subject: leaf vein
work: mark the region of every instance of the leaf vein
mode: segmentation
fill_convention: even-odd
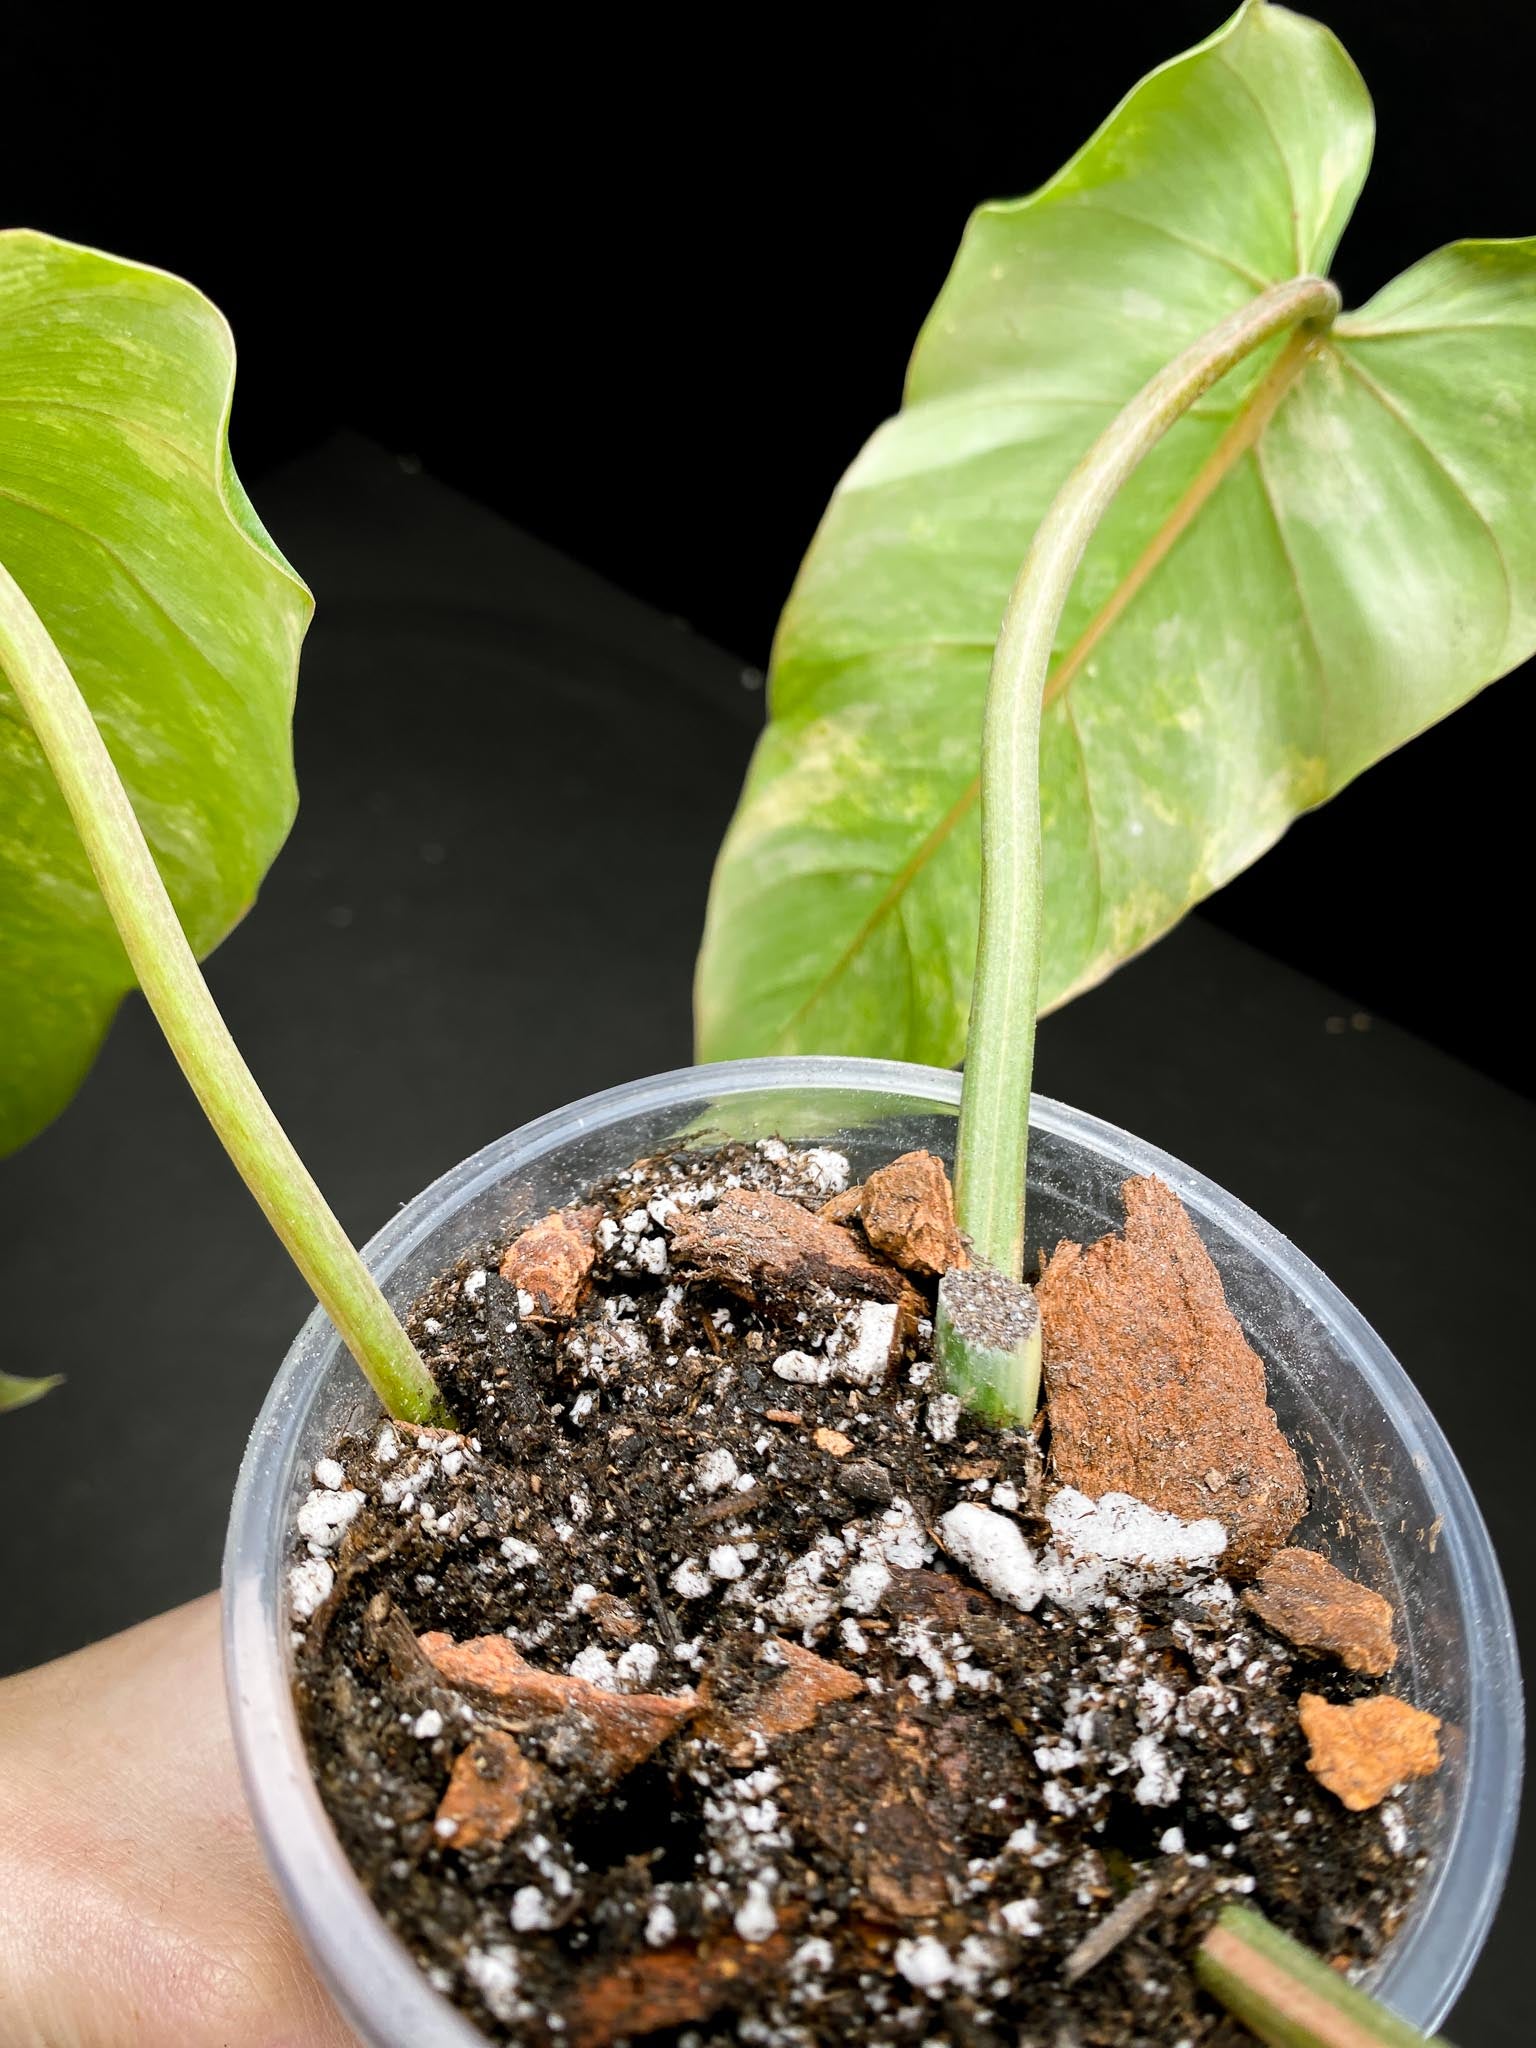
[[[1488,541],[1499,567],[1504,587],[1505,607],[1501,648],[1507,644],[1514,609],[1513,580],[1505,551],[1496,531],[1486,515],[1472,498],[1466,487],[1448,466],[1444,459],[1388,392],[1340,347],[1331,352],[1424,453],[1468,510]]]
[[[1094,195],[1080,195],[1072,204],[1119,220],[1174,243],[1227,269],[1257,291],[1266,289],[1274,280],[1215,247],[1156,220],[1145,218],[1121,207],[1109,205]]]
[[[1277,541],[1296,599],[1298,610],[1311,651],[1317,676],[1319,743],[1321,757],[1326,764],[1331,758],[1330,742],[1332,681],[1310,608],[1302,584],[1298,567],[1263,458],[1261,447],[1256,443],[1250,452],[1262,497],[1274,528]]]
[[[907,889],[976,803],[980,789],[980,776],[974,777],[949,809],[926,834],[900,869],[894,874],[881,897],[853,935],[834,963],[822,974],[776,1035],[782,1044],[835,981],[840,978],[890,912],[900,905]]]
[[[170,610],[121,553],[100,535],[91,531],[55,508],[0,484],[0,498],[16,504],[74,532],[88,543],[96,547],[116,565],[126,580],[166,622],[173,632],[236,699],[243,704],[244,699],[234,682],[198,643],[190,631]]]
[[[1290,200],[1293,259],[1297,274],[1304,272],[1307,267],[1302,245],[1300,201],[1290,160],[1279,137],[1269,110],[1253,84],[1222,50],[1217,52],[1217,60],[1239,84],[1254,106],[1279,160]]]

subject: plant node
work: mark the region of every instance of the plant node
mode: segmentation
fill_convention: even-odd
[[[1041,1318],[1033,1288],[986,1267],[954,1268],[944,1274],[938,1290],[934,1345],[946,1386],[985,1420],[1003,1425],[1028,1427],[1035,1415],[1041,1376]]]

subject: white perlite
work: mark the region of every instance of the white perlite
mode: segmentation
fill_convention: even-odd
[[[1158,1510],[1125,1493],[1110,1492],[1095,1500],[1073,1488],[1063,1487],[1051,1499],[1045,1512],[1058,1546],[1083,1557],[1123,1563],[1151,1573],[1171,1572],[1212,1562],[1225,1551],[1227,1538],[1223,1525],[1211,1517],[1187,1523],[1175,1515]]]
[[[567,1666],[569,1675],[608,1691],[618,1690],[618,1680],[611,1659],[599,1646],[592,1645],[579,1652]]]
[[[618,1657],[615,1668],[618,1679],[625,1690],[642,1691],[648,1687],[658,1666],[660,1653],[652,1644],[637,1641]]]
[[[514,1931],[521,1933],[545,1930],[553,1926],[554,1922],[548,1901],[537,1886],[529,1885],[518,1888],[514,1894],[510,1914],[510,1921]]]
[[[888,1374],[898,1320],[898,1306],[894,1303],[862,1301],[850,1312],[844,1314],[825,1342],[833,1378],[862,1388],[882,1384]]]
[[[934,1936],[925,1935],[899,1941],[895,1947],[894,1958],[897,1970],[916,1989],[937,1993],[954,1973],[954,1962],[947,1948]]]
[[[432,1740],[441,1735],[443,1728],[443,1718],[441,1712],[435,1709],[429,1708],[422,1711],[415,1719],[412,1725],[412,1733],[420,1740]]]
[[[330,1490],[339,1490],[345,1485],[345,1473],[340,1463],[333,1458],[326,1457],[318,1460],[313,1469],[313,1476],[317,1487]]]
[[[705,1453],[695,1465],[695,1478],[702,1491],[712,1494],[732,1485],[738,1476],[739,1469],[735,1457],[728,1449],[718,1448]]]
[[[666,1240],[659,1235],[642,1240],[635,1248],[634,1257],[637,1266],[655,1276],[659,1277],[668,1271],[668,1254]]]
[[[677,1919],[672,1907],[663,1901],[658,1900],[652,1905],[645,1925],[644,1936],[648,1945],[655,1948],[665,1948],[675,1939],[677,1932]]]
[[[711,1592],[714,1583],[709,1575],[701,1569],[696,1560],[688,1559],[677,1566],[670,1576],[669,1583],[682,1599],[691,1600],[703,1598]]]
[[[856,1615],[871,1616],[877,1612],[884,1595],[892,1581],[892,1573],[879,1558],[855,1563],[848,1572],[843,1591],[843,1604]]]
[[[1029,1938],[1039,1935],[1042,1930],[1040,1907],[1034,1898],[1025,1898],[1004,1903],[999,1910],[1000,1918],[1011,1933],[1020,1938]]]
[[[901,1570],[919,1569],[934,1557],[933,1546],[928,1540],[921,1520],[909,1500],[897,1494],[881,1515],[878,1527],[872,1536],[861,1543],[861,1557],[877,1555],[887,1564]]]
[[[332,1566],[322,1558],[311,1558],[292,1566],[289,1575],[289,1601],[291,1617],[297,1621],[307,1621],[331,1592],[334,1582]]]
[[[1167,1806],[1176,1802],[1183,1779],[1183,1770],[1173,1766],[1155,1734],[1147,1733],[1140,1736],[1131,1744],[1129,1754],[1131,1762],[1140,1774],[1134,1789],[1134,1797],[1139,1804],[1146,1806]]]
[[[758,1943],[766,1940],[777,1930],[778,1920],[767,1885],[761,1879],[753,1879],[748,1882],[746,1899],[734,1914],[734,1925],[737,1933],[742,1940],[749,1943]]]
[[[489,1947],[466,1951],[463,1963],[464,1972],[494,2017],[508,2025],[517,2017],[520,2003],[517,1997],[519,1970],[516,1956],[510,1945],[497,1944]]]
[[[809,1642],[814,1632],[829,1620],[836,1608],[836,1596],[823,1587],[828,1565],[840,1562],[844,1554],[836,1538],[823,1538],[816,1547],[792,1560],[785,1571],[781,1590],[766,1604],[768,1613],[781,1624],[799,1626],[804,1641]]]
[[[848,1185],[850,1166],[846,1156],[829,1148],[808,1148],[800,1154],[800,1162],[821,1191],[829,1195],[843,1192]]]
[[[831,1379],[831,1365],[825,1358],[816,1358],[802,1351],[792,1350],[779,1355],[774,1361],[771,1368],[775,1375],[791,1384],[810,1385],[824,1385]]]
[[[1226,1546],[1226,1531],[1212,1518],[1188,1523],[1123,1494],[1108,1493],[1097,1501],[1068,1487],[1053,1496],[1046,1513],[1055,1540],[1037,1552],[1010,1517],[974,1502],[964,1502],[941,1517],[940,1526],[948,1552],[968,1567],[985,1588],[1023,1611],[1030,1611],[1045,1597],[1072,1613],[1099,1604],[1110,1591],[1130,1596],[1185,1583],[1193,1571],[1207,1570]]]
[[[957,1434],[961,1412],[961,1403],[958,1396],[950,1392],[931,1396],[926,1405],[925,1424],[928,1434],[937,1443],[952,1443]]]
[[[964,1502],[941,1516],[939,1526],[949,1553],[968,1568],[987,1590],[1025,1612],[1034,1608],[1046,1591],[1045,1574],[1017,1524],[1003,1515],[973,1502]]]
[[[317,1489],[309,1494],[297,1511],[296,1524],[299,1534],[305,1538],[316,1555],[335,1547],[345,1529],[355,1518],[363,1505],[364,1495],[356,1489],[341,1491]]]

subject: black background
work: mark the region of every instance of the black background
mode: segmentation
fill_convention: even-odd
[[[232,316],[243,357],[233,440],[248,482],[343,424],[361,429],[758,664],[797,562],[839,472],[898,397],[905,358],[974,203],[1042,182],[1144,70],[1215,27],[1220,3],[1058,8],[1024,3],[1004,11],[951,5],[904,24],[896,12],[784,9],[686,17],[425,10],[327,41],[327,11],[230,14],[214,34],[128,10],[31,9],[10,19],[2,209],[12,219],[184,271]],[[1533,722],[1526,678],[1514,676],[1378,769],[1222,895],[1210,913],[1226,926],[1528,1092],[1524,894]],[[1335,271],[1352,303],[1443,240],[1536,231],[1536,167],[1528,137],[1534,17],[1518,0],[1334,0],[1324,11],[1361,67],[1379,107],[1377,161]]]
[[[359,1237],[485,1139],[585,1091],[688,1059],[687,978],[711,859],[762,708],[742,669],[760,665],[795,564],[841,468],[897,398],[906,355],[973,203],[1046,177],[1145,68],[1213,27],[1217,8],[948,10],[928,24],[793,14],[615,27],[592,16],[494,41],[449,9],[324,50],[325,20],[235,18],[219,29],[61,9],[9,20],[1,215],[184,271],[226,308],[243,351],[234,438],[242,474],[321,602],[299,698],[301,819],[255,910],[213,959],[209,975],[241,1042],[347,1227]],[[1487,1513],[1528,1636],[1536,1591],[1529,1534],[1529,1168],[1536,1132],[1525,1056],[1530,698],[1518,675],[1364,778],[1170,939],[1042,1029],[1040,1085],[1156,1140],[1244,1196],[1319,1261],[1383,1332],[1437,1412]],[[64,1650],[210,1585],[242,1439],[304,1306],[303,1291],[210,1139],[140,1004],[129,1002],[76,1106],[0,1171],[0,1278],[11,1370],[67,1372],[67,1387],[0,1430],[0,1526],[10,1570],[0,1608],[0,1671]],[[1378,162],[1336,272],[1355,302],[1424,250],[1460,234],[1536,230],[1526,102],[1536,31],[1515,6],[1340,4],[1328,11],[1378,99]],[[1535,1878],[1528,1855],[1455,2026],[1467,2047],[1528,2039],[1524,1948]],[[434,485],[440,477],[646,602],[632,606]],[[407,464],[335,436],[357,429]]]

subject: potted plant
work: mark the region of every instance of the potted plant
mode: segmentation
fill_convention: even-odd
[[[1290,1246],[1188,1168],[1028,1092],[1036,1007],[1098,977],[1367,762],[1531,651],[1532,572],[1518,476],[1536,384],[1530,244],[1467,244],[1438,253],[1346,321],[1323,272],[1365,168],[1370,110],[1347,57],[1317,26],[1261,4],[1143,83],[1059,177],[1030,200],[979,215],[915,358],[909,404],[845,479],[792,598],[776,650],[774,716],[721,864],[699,980],[702,1049],[734,1058],[576,1104],[487,1149],[417,1200],[357,1259],[222,1031],[109,752],[21,577],[0,579],[0,662],[55,774],[135,972],[213,1121],[322,1303],[282,1370],[243,1467],[225,1571],[231,1692],[254,1814],[297,1920],[346,2010],[371,2041],[475,2040],[479,2026],[582,2043],[738,2025],[743,2039],[1007,2034],[1196,2038],[1213,2024],[1202,1985],[1267,2040],[1416,2039],[1329,1964],[1360,1965],[1415,2024],[1434,2025],[1474,1957],[1502,1881],[1519,1723],[1509,1626],[1486,1536],[1447,1447],[1378,1339]],[[304,604],[231,484],[219,410],[196,459],[216,532],[235,528],[290,656]],[[186,289],[134,272],[127,288],[188,320]],[[33,265],[124,266],[32,240]],[[1326,1945],[1317,1962],[1247,1901]],[[1056,1247],[1029,1289],[1025,1244]],[[1033,1426],[1043,1365],[1049,1461]]]

